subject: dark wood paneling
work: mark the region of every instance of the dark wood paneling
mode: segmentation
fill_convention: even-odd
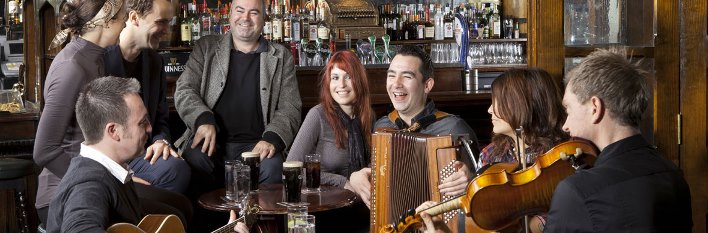
[[[534,34],[536,36],[534,40],[535,46],[534,54],[536,55],[535,66],[545,70],[560,83],[562,79],[564,70],[564,50],[565,52],[563,29],[563,0],[537,0],[535,8],[536,13],[534,16],[536,24],[531,26],[535,28]],[[534,66],[532,62],[529,66]]]
[[[678,1],[657,1],[657,36],[655,42],[655,51],[656,79],[654,119],[656,144],[663,155],[679,165],[678,156],[679,151],[678,142],[677,116],[679,112],[679,64],[680,58],[678,49],[679,47],[679,28],[677,24],[679,17],[679,6]]]
[[[681,81],[681,109],[683,117],[683,125],[682,129],[683,143],[680,147],[680,157],[677,158],[691,189],[694,227],[693,232],[706,232],[706,221],[705,216],[708,211],[708,172],[708,152],[706,144],[706,134],[708,126],[706,124],[708,106],[706,93],[708,84],[706,71],[707,65],[704,52],[706,48],[706,29],[708,25],[706,8],[708,4],[703,0],[683,0],[682,4],[680,26],[681,34],[680,59]]]

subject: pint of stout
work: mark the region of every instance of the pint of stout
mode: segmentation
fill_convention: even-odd
[[[295,203],[300,202],[301,192],[302,179],[303,179],[302,175],[303,163],[300,161],[287,161],[283,163],[283,180],[286,198],[286,202]]]
[[[250,189],[253,191],[257,190],[258,188],[260,169],[260,154],[255,152],[243,152],[241,155],[243,159],[244,165],[248,165],[250,168],[250,178],[251,182]]]

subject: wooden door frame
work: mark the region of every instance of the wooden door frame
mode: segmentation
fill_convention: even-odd
[[[708,60],[704,58],[708,48],[708,5],[705,0],[680,0],[680,19],[676,28],[680,30],[680,43],[679,47],[680,55],[680,108],[682,119],[681,132],[682,142],[679,146],[678,158],[682,170],[691,190],[693,217],[694,226],[692,232],[707,232],[706,217],[708,213],[708,171],[708,142],[707,138],[708,130],[708,98],[706,92],[708,88]]]

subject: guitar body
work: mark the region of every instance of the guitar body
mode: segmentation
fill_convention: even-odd
[[[127,223],[118,223],[113,225],[107,229],[107,233],[185,233],[185,230],[181,221],[177,216],[173,215],[149,215],[145,216],[137,226]]]

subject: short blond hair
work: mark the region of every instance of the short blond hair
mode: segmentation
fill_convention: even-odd
[[[565,76],[564,81],[566,85],[566,91],[572,91],[577,97],[580,103],[584,103],[594,96],[598,97],[603,101],[611,116],[617,120],[623,125],[638,127],[644,112],[647,108],[651,93],[651,89],[652,83],[647,76],[648,72],[641,68],[640,62],[633,62],[627,58],[627,53],[625,48],[619,47],[615,47],[608,49],[598,49],[587,56],[580,64],[575,67]]]

